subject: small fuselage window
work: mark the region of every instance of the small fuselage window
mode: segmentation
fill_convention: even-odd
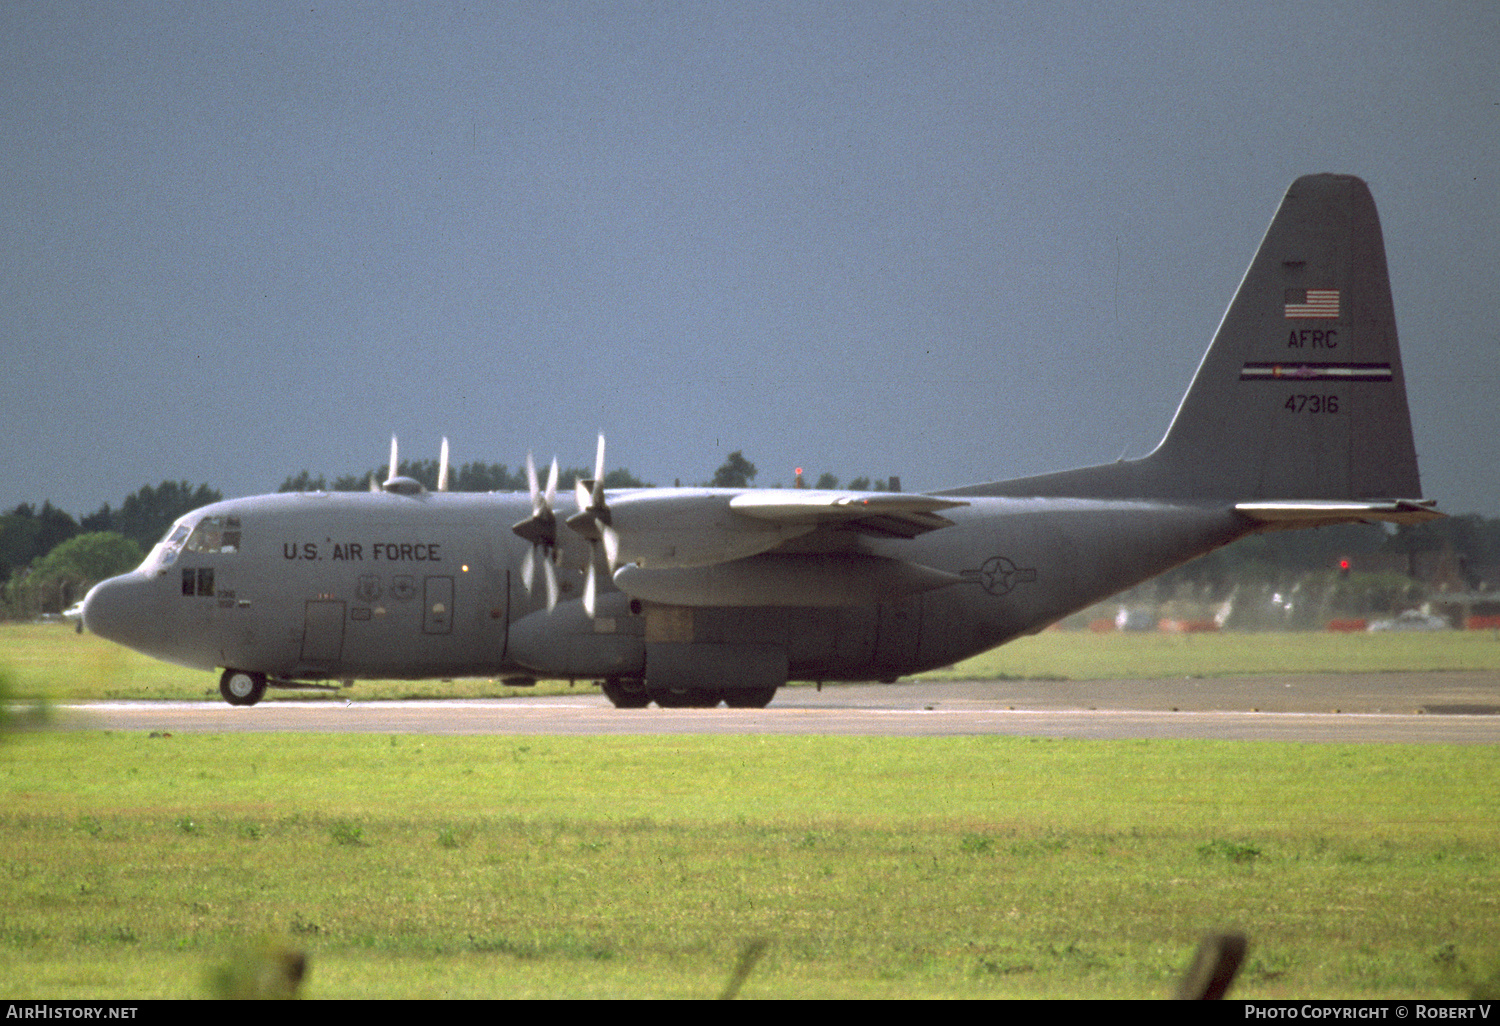
[[[214,570],[210,568],[184,568],[182,572],[182,595],[187,596],[206,596],[211,597],[215,594],[214,587]]]

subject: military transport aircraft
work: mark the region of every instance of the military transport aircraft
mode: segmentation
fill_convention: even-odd
[[[1290,186],[1161,444],[1142,459],[922,494],[690,488],[605,490],[602,436],[593,473],[559,509],[555,460],[544,486],[528,457],[529,494],[448,494],[445,453],[437,492],[394,471],[375,493],[277,494],[218,502],[181,517],[138,569],[96,585],[82,613],[89,631],[158,658],[206,670],[222,668],[221,693],[230,704],[254,705],[270,687],[355,679],[491,676],[596,679],[614,705],[764,707],[784,682],[886,680],[952,663],[1026,634],[1197,556],[1256,532],[1365,521],[1412,523],[1441,516],[1421,495],[1381,231],[1368,186],[1351,176],[1312,175]]]

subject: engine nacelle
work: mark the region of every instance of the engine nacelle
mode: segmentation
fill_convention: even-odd
[[[549,613],[543,609],[510,624],[506,655],[543,677],[579,678],[640,677],[645,670],[644,618],[631,612],[629,597],[621,593],[613,592],[598,597],[595,616],[590,618],[579,602],[562,603]]]

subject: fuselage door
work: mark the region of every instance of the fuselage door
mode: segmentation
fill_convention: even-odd
[[[346,617],[346,603],[341,600],[308,600],[306,604],[304,635],[301,654],[302,663],[322,666],[336,664],[341,659]]]

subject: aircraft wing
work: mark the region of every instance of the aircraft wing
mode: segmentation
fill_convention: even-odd
[[[939,515],[937,511],[968,505],[962,501],[917,494],[893,493],[849,493],[829,491],[772,490],[741,493],[730,500],[729,509],[744,516],[781,523],[836,527],[881,537],[910,538],[951,525],[952,521]]]
[[[633,597],[675,605],[839,605],[868,603],[951,584],[961,578],[899,558],[854,552],[831,538],[826,547],[811,539],[800,541],[795,552],[774,550],[819,531],[850,532],[877,538],[909,539],[953,524],[938,512],[968,504],[964,501],[903,493],[859,493],[805,490],[761,490],[737,492],[684,489],[655,489],[610,496],[608,507],[610,528],[618,538],[615,583]]]

